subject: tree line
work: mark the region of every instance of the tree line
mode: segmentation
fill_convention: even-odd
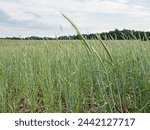
[[[89,34],[82,34],[86,39],[91,40],[101,38],[103,40],[150,40],[150,32],[146,31],[148,32],[143,31],[139,31],[124,29],[122,30],[116,29],[113,31],[105,32],[101,33],[93,34],[95,33]],[[22,40],[79,40],[79,37],[76,35],[72,35],[68,36],[61,36],[53,38],[51,37],[43,37],[33,36],[24,38],[18,37],[11,37],[1,38],[2,39]]]

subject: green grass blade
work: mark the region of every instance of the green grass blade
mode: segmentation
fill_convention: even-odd
[[[103,46],[109,57],[112,63],[114,63],[113,60],[112,56],[109,50],[106,46],[105,44],[97,34],[96,35],[96,36],[99,40]]]
[[[74,23],[67,17],[62,13],[61,13],[64,18],[73,26],[76,31],[77,34],[80,40],[82,40],[85,45],[86,45],[88,49],[92,54],[92,49],[89,45],[88,43],[82,35]]]

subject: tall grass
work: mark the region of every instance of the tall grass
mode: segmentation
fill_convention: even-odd
[[[104,41],[113,59],[113,65],[115,66],[116,70],[106,61],[111,61],[109,57],[101,43],[99,40],[87,41],[90,47],[91,46],[100,57],[103,63],[103,65],[96,56],[89,56],[89,53],[82,42],[77,40],[75,41],[23,41],[1,40],[0,43],[0,112],[150,112],[150,59],[150,41],[134,41],[130,40],[126,41]],[[105,68],[105,71],[103,67],[104,64]]]
[[[108,73],[104,65],[104,62],[103,62],[101,57],[93,47],[89,45],[89,44],[82,35],[79,30],[73,22],[67,17],[63,14],[61,15],[73,26],[76,31],[77,34],[80,39],[80,41],[81,39],[86,46],[88,48],[86,49],[92,53],[90,54],[94,54],[91,56],[96,56],[102,65],[104,69],[105,73],[107,77],[108,82],[110,85],[109,84],[111,99],[112,97],[113,106],[111,106],[111,104],[109,100],[108,101],[109,107],[112,113],[113,111],[112,107],[113,108],[115,108],[114,94],[112,88],[109,78],[109,77]],[[115,68],[116,71],[116,69],[114,65],[112,56],[109,50],[106,46],[105,44],[98,35],[97,33],[96,35],[97,37],[104,48],[104,49],[106,52],[110,59],[110,61],[106,60],[108,59],[103,59],[106,61]],[[121,98],[119,89],[117,89],[118,91],[118,95],[120,103],[119,106],[121,110],[122,113],[123,111],[123,110]]]

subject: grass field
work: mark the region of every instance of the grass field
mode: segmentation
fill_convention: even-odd
[[[122,41],[113,40],[111,41],[104,41],[108,49],[108,53],[99,40],[88,41],[89,45],[93,48],[94,52],[93,54],[88,51],[86,46],[80,41],[29,41],[21,40],[17,41],[9,40],[0,40],[0,112],[150,112],[150,41],[138,41],[134,40]]]

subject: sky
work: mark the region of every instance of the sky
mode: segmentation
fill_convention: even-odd
[[[118,29],[131,29],[145,31],[150,31],[150,0],[0,0],[0,37],[5,37],[10,36],[8,37],[18,36],[22,37],[33,36],[43,36],[41,37],[47,36],[52,37],[66,35],[71,35],[75,34],[75,30],[73,28],[68,22],[61,14],[60,11],[67,16],[71,20],[72,20],[82,33],[87,33],[85,34],[94,33],[107,32],[111,30]]]

